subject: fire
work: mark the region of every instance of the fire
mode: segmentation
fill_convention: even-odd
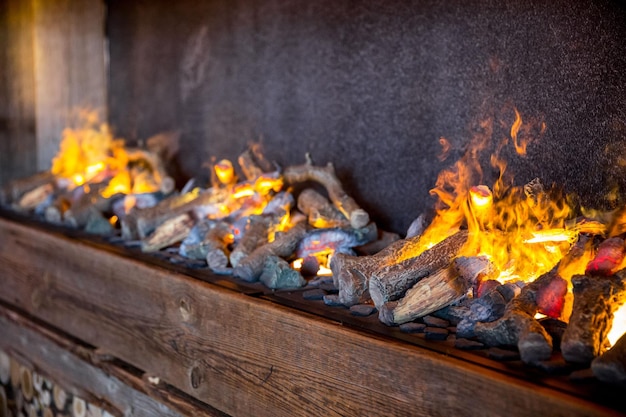
[[[609,341],[612,347],[622,335],[626,333],[626,304],[623,304],[614,314],[612,327],[607,337]]]
[[[81,112],[80,117],[79,127],[73,128],[66,128],[63,133],[59,151],[52,162],[51,172],[57,177],[69,181],[69,189],[80,186],[87,186],[91,183],[105,183],[106,185],[100,193],[103,197],[108,198],[118,194],[133,194],[150,193],[159,191],[162,174],[155,168],[158,164],[154,157],[147,152],[141,151],[131,151],[124,146],[124,141],[120,139],[115,139],[107,125],[98,123],[97,113],[93,112]]]
[[[485,184],[480,159],[486,159],[482,153],[491,148],[489,144],[493,133],[493,122],[487,121],[480,124],[485,134],[476,136],[463,156],[454,166],[441,172],[431,194],[438,196],[437,213],[434,220],[424,233],[417,253],[407,254],[406,257],[414,256],[446,238],[461,228],[467,228],[470,233],[470,239],[459,255],[468,256],[482,255],[488,257],[500,273],[498,279],[502,282],[512,279],[530,281],[553,268],[566,253],[579,233],[568,222],[574,212],[566,197],[554,190],[545,191],[538,181],[531,182],[525,187],[513,185],[513,180],[507,171],[507,164],[500,155],[507,148],[508,140],[504,139],[495,146],[496,151],[490,157],[490,168],[499,174],[490,187]],[[511,129],[514,150],[520,155],[525,155],[527,142],[518,141],[518,133],[522,125],[520,113],[515,109],[516,118]]]

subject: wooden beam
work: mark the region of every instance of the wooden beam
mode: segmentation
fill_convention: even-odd
[[[101,122],[107,120],[106,68],[105,59],[106,46],[104,34],[105,10],[104,0],[28,0],[33,3],[34,15],[34,66],[36,89],[37,164],[39,170],[50,169],[52,159],[58,151],[63,129],[69,125],[72,117],[76,117],[78,109],[98,110]]]
[[[47,327],[33,321],[18,312],[4,306],[0,306],[0,326],[3,330],[3,336],[0,340],[0,348],[21,363],[45,376],[86,401],[117,415],[180,417],[184,415],[196,415],[224,417],[220,412],[174,392],[157,381],[148,381],[130,370],[108,361],[92,348],[80,344]]]
[[[533,416],[547,413],[574,416],[618,414],[608,408],[550,388],[421,348],[341,326],[337,323],[219,287],[158,267],[149,265],[55,234],[0,219],[0,275],[3,279],[1,299],[74,336],[161,379],[203,402],[234,416],[385,415],[490,415]]]
[[[4,184],[11,180],[27,176],[36,172],[35,109],[35,88],[33,64],[33,23],[34,15],[31,1],[17,0],[0,1],[0,185]]]

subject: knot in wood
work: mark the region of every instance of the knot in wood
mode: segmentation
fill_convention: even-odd
[[[192,314],[192,310],[190,301],[186,298],[181,298],[179,304],[179,310],[182,317],[183,321],[189,321],[189,318],[190,320]]]
[[[201,384],[203,381],[203,377],[201,369],[197,366],[193,366],[190,373],[190,381],[191,385],[194,389],[198,389]]]

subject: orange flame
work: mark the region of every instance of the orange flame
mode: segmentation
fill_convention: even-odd
[[[515,113],[515,120],[511,128],[511,137],[513,141],[516,152],[520,155],[526,155],[527,141],[519,142],[518,137],[519,130],[522,124],[522,119],[520,114],[517,109],[514,109]]]
[[[493,122],[484,120],[480,125],[483,134],[474,136],[465,154],[454,166],[441,172],[431,193],[438,197],[437,212],[435,218],[422,237],[421,243],[414,253],[407,254],[406,258],[412,257],[439,242],[462,228],[468,228],[470,238],[459,255],[471,256],[480,255],[487,256],[500,272],[499,280],[504,281],[512,279],[532,280],[551,269],[566,253],[578,234],[576,230],[568,228],[566,222],[571,216],[572,210],[565,197],[553,190],[545,191],[539,187],[532,193],[525,192],[523,187],[513,185],[512,177],[506,172],[507,164],[500,155],[507,145],[506,139],[496,145],[496,151],[489,158],[491,167],[499,172],[491,188],[482,183],[483,169],[480,162],[483,151],[487,149],[493,135]],[[526,149],[516,139],[522,121],[516,109],[516,119],[511,130],[516,151],[522,155]]]

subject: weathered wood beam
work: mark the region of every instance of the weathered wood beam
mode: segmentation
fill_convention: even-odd
[[[59,384],[79,396],[115,415],[151,416],[176,417],[191,415],[202,415],[220,417],[226,416],[209,406],[192,400],[157,381],[151,382],[134,372],[120,366],[115,362],[99,359],[101,355],[93,348],[82,345],[50,328],[27,317],[4,305],[0,305],[0,326],[3,330],[3,336],[0,340],[0,348],[11,356],[32,369],[56,382],[53,401],[58,404],[66,401],[60,399],[66,394],[58,388]],[[23,373],[22,382],[27,374]]]
[[[58,234],[47,232],[0,219],[0,272],[4,284],[0,299],[148,373],[200,400],[232,416],[387,415],[467,415],[469,404],[477,404],[484,415],[501,415],[504,409],[509,416],[534,416],[557,412],[567,416],[615,415],[613,410],[585,399],[482,366],[405,343],[341,325],[336,322],[223,288],[159,267],[149,265]]]

